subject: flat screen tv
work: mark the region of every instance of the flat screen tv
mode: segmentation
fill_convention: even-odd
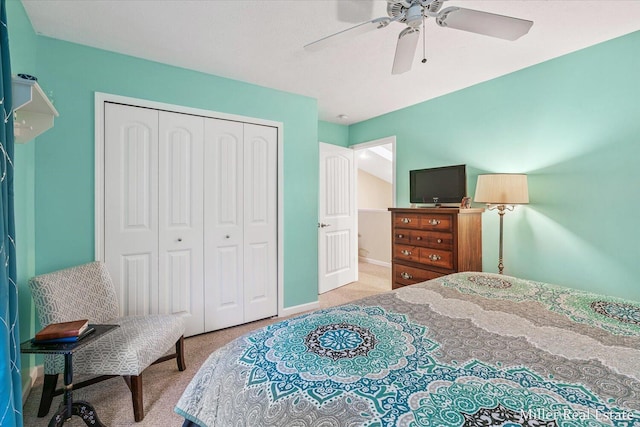
[[[439,205],[444,203],[449,204],[455,203],[459,204],[466,195],[466,165],[455,165],[451,166],[414,170],[410,170],[410,203],[417,204],[432,204]]]

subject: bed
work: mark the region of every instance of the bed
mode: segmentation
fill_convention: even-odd
[[[185,390],[174,410],[184,418],[184,426],[442,426],[640,426],[640,303],[564,288],[559,286],[488,273],[458,273],[366,298],[351,304],[315,311],[276,323],[239,338],[211,354]]]

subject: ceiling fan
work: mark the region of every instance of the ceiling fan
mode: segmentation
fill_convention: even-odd
[[[457,7],[448,7],[441,10],[445,0],[387,0],[387,11],[388,17],[375,18],[308,44],[303,47],[311,51],[316,50],[366,32],[387,27],[392,22],[404,23],[407,27],[399,33],[392,70],[392,74],[399,74],[409,71],[411,68],[420,34],[420,28],[427,18],[434,18],[438,26],[471,32],[513,41],[528,33],[533,23],[532,21],[481,11]]]

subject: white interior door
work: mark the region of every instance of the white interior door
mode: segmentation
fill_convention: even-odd
[[[319,213],[319,293],[323,293],[357,280],[358,276],[357,253],[357,221],[355,183],[355,166],[353,150],[329,144],[320,143],[320,164]]]
[[[244,124],[244,191],[243,205],[244,215],[244,243],[243,247],[244,263],[244,321],[248,322],[277,315],[277,166],[277,128],[251,124]]]
[[[190,314],[185,317],[186,336],[204,332],[203,273],[203,162],[204,119],[198,116],[160,111],[159,116],[159,243],[159,275],[158,282],[159,292],[158,311],[162,313],[172,313],[185,312]]]
[[[115,285],[120,305],[120,315],[140,315],[154,313],[158,311],[158,175],[158,111],[115,104],[105,104],[105,161],[105,261]]]
[[[203,303],[203,225],[202,178],[203,118],[185,114],[173,113],[117,104],[105,104],[105,205],[105,261],[117,289],[122,315],[140,315],[158,313],[186,313],[186,336],[204,332]]]
[[[214,330],[276,315],[277,307],[277,128],[215,119],[205,119],[204,173],[205,251],[205,330]]]
[[[278,126],[259,125],[133,106],[104,102],[104,144],[98,151],[105,154],[96,164],[103,167],[103,185],[96,185],[98,195],[104,187],[104,202],[97,211],[104,213],[104,225],[97,234],[97,251],[105,261],[115,283],[123,315],[186,312],[187,336],[277,315],[279,278],[278,263]]]
[[[205,288],[204,292],[205,308],[205,330],[214,330],[243,323],[244,319],[244,271],[243,248],[244,237],[243,188],[243,165],[242,161],[244,136],[243,123],[216,119],[205,119],[204,172],[204,208],[206,213],[204,233],[205,257]]]

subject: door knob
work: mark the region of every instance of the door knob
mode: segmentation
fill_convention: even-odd
[[[330,226],[330,224],[322,223],[318,223],[318,228],[324,228]]]
[[[178,242],[182,242],[182,238],[178,238],[177,240]]]

